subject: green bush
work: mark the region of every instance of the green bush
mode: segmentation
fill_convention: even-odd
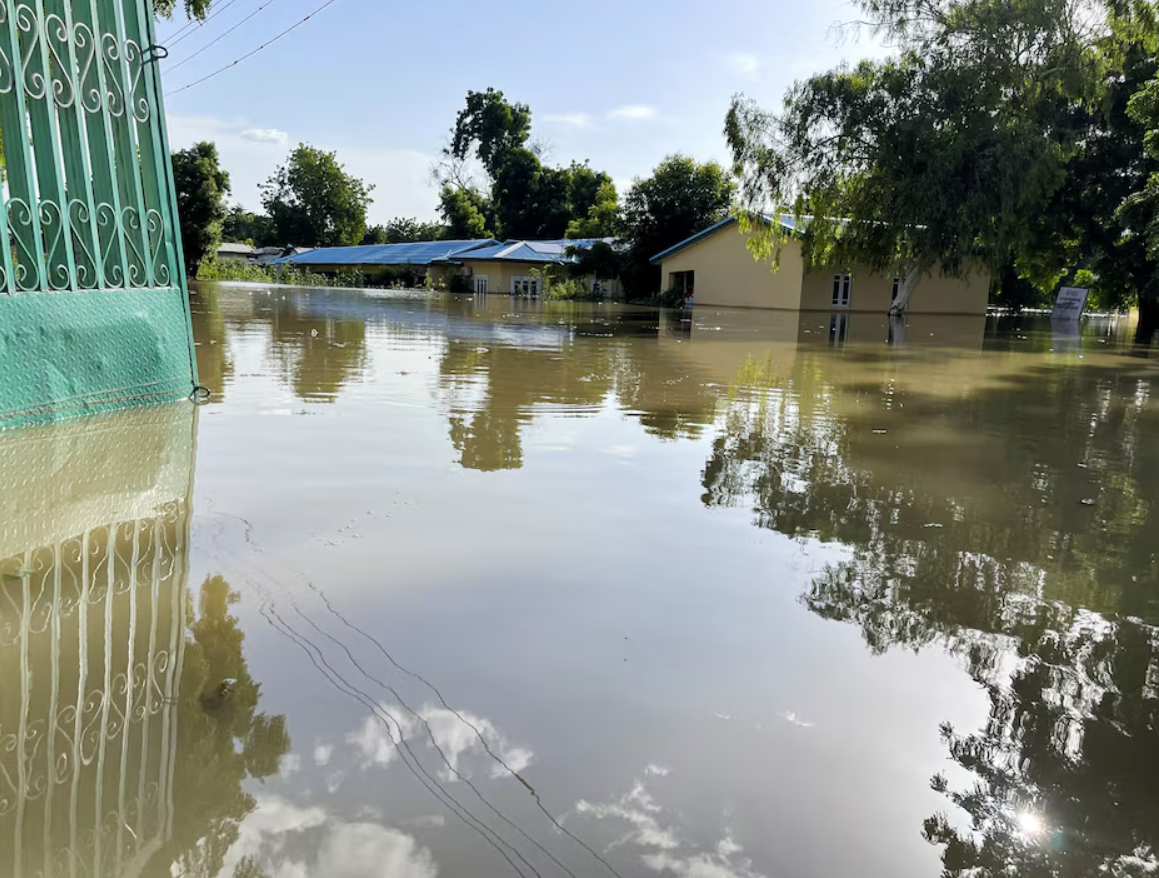
[[[228,281],[315,287],[361,288],[367,287],[365,274],[359,270],[342,271],[336,274],[322,274],[289,265],[262,265],[234,260],[219,261],[209,260],[202,263],[195,279],[201,281]]]

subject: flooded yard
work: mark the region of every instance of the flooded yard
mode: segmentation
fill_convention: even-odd
[[[206,406],[173,405],[0,436],[0,876],[358,876],[674,876],[686,878],[990,875],[1145,875],[1159,871],[1159,367],[1116,321],[1090,321],[1076,338],[1038,318],[911,318],[904,329],[875,316],[699,310],[686,315],[631,307],[225,285],[201,287],[192,304],[201,383],[214,391]]]

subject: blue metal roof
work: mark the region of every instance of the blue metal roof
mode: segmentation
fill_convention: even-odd
[[[427,265],[436,261],[449,259],[460,253],[470,252],[498,243],[493,239],[481,240],[451,240],[419,242],[398,244],[319,248],[278,260],[276,264],[291,264],[297,266],[324,265]]]
[[[722,229],[738,222],[738,215],[734,214],[689,237],[656,255],[650,258],[650,263],[656,264],[697,243],[707,237]],[[780,214],[779,219],[782,229],[790,234],[800,231],[804,231],[808,225],[809,217],[801,217],[802,221],[799,226],[796,219],[792,214]],[[770,222],[774,221],[772,215],[765,215],[765,219]]]
[[[508,241],[483,248],[456,254],[453,258],[457,260],[531,262],[535,263],[556,264],[576,261],[566,253],[571,248],[588,249],[598,242],[614,244],[614,239],[608,238],[599,239],[569,239],[546,241]]]

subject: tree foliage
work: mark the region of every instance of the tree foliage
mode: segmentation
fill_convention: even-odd
[[[362,240],[362,244],[391,244],[438,240],[446,237],[447,227],[441,222],[421,222],[412,218],[396,218],[384,224],[377,224],[368,228]]]
[[[227,208],[222,224],[222,241],[236,243],[249,243],[255,247],[274,246],[278,244],[277,232],[271,219],[263,214],[256,214],[247,210],[239,204]]]
[[[366,213],[373,187],[346,173],[335,152],[328,152],[301,143],[291,154],[287,162],[261,187],[263,204],[276,229],[280,242],[288,245],[313,247],[355,245],[361,242],[366,230]]]
[[[468,92],[464,109],[459,112],[440,166],[434,171],[441,188],[441,213],[447,225],[460,232],[487,230],[499,237],[511,239],[562,239],[572,229],[579,236],[581,229],[598,232],[614,227],[616,192],[609,175],[577,161],[564,168],[545,165],[542,152],[531,140],[531,110],[527,105],[509,102],[501,92],[490,88],[485,92]],[[482,186],[467,169],[472,162],[481,168],[486,179]]]
[[[639,297],[659,292],[659,269],[650,264],[650,259],[662,251],[728,216],[736,194],[736,185],[727,170],[715,162],[699,163],[687,156],[673,155],[661,162],[650,177],[635,180],[625,198],[622,218],[623,232],[629,255],[624,279],[629,293]]]
[[[192,20],[204,21],[214,0],[183,0],[182,5],[188,18]],[[154,7],[156,14],[165,18],[172,18],[181,0],[154,0]]]
[[[752,214],[772,207],[814,217],[807,236],[807,252],[814,262],[856,262],[881,271],[904,269],[914,280],[936,268],[951,274],[964,274],[975,259],[985,259],[997,271],[1011,259],[1035,253],[1035,227],[1066,180],[1068,162],[1075,156],[1079,140],[1073,117],[1076,107],[1092,97],[1089,50],[1098,33],[1088,5],[1066,0],[859,0],[870,26],[897,49],[896,57],[817,74],[791,87],[782,112],[768,112],[741,98],[734,99],[726,118],[726,133],[742,183],[744,205]],[[759,228],[752,245],[758,256],[768,256],[776,249],[779,224]]]
[[[191,148],[173,153],[172,164],[176,190],[176,196],[186,272],[194,277],[201,262],[214,254],[222,239],[222,224],[226,216],[225,195],[229,190],[229,174],[220,168],[216,146],[211,142],[200,142]]]

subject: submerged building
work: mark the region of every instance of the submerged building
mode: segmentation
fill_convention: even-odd
[[[545,241],[480,239],[432,241],[394,244],[320,248],[278,260],[276,264],[289,265],[322,273],[361,272],[369,283],[405,278],[419,285],[427,279],[434,283],[479,294],[503,294],[535,297],[541,294],[542,271],[552,267],[567,267],[576,263],[575,251],[589,248],[598,242],[613,244],[611,239],[570,239]],[[592,277],[584,278],[593,293],[613,297],[620,294],[619,281]]]
[[[789,236],[781,250],[779,267],[775,270],[767,262],[757,261],[747,247],[748,236],[740,231],[737,216],[732,216],[674,245],[650,259],[661,268],[661,289],[681,291],[689,302],[702,305],[810,311],[888,312],[900,290],[902,278],[875,272],[867,266],[849,265],[808,266],[793,217],[784,215],[777,220]],[[907,310],[912,313],[979,315],[987,311],[990,283],[989,272],[980,266],[964,277],[955,277],[936,272],[920,281]]]

